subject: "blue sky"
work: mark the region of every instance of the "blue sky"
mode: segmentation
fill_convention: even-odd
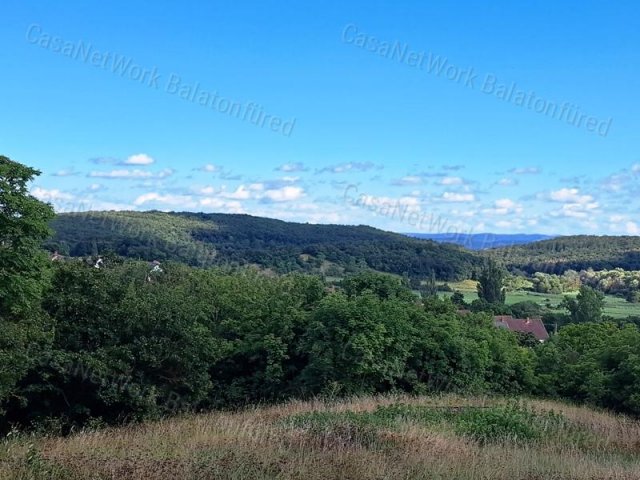
[[[636,2],[504,2],[333,2],[204,2],[20,2],[11,0],[0,5],[2,88],[0,92],[0,154],[42,170],[31,192],[62,211],[113,209],[237,212],[312,223],[367,224],[395,231],[452,232],[640,234],[640,93],[640,4]]]

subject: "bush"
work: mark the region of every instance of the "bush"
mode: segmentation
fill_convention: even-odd
[[[537,440],[549,433],[560,428],[563,424],[562,416],[554,413],[539,414],[528,408],[514,402],[505,406],[498,406],[486,408],[470,408],[462,411],[460,415],[455,419],[455,431],[459,434],[468,436],[482,443],[499,442],[527,442]]]

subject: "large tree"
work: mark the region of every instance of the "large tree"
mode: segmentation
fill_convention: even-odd
[[[588,286],[582,286],[576,298],[565,297],[562,305],[569,311],[572,322],[578,323],[593,322],[597,322],[601,321],[605,304],[605,295],[602,293]]]
[[[0,413],[2,404],[9,398],[15,399],[14,387],[19,380],[37,360],[37,352],[44,340],[44,330],[40,308],[40,298],[46,283],[47,258],[40,246],[49,234],[48,222],[54,215],[52,207],[29,195],[28,186],[32,179],[41,172],[15,162],[4,156],[0,156]]]
[[[480,274],[477,290],[479,298],[484,300],[491,304],[503,304],[505,301],[505,292],[504,283],[505,273],[503,269],[493,262],[489,262]]]

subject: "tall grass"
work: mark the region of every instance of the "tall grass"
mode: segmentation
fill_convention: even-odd
[[[497,479],[501,480],[532,479],[640,479],[640,423],[629,418],[560,403],[536,400],[514,400],[448,395],[435,397],[388,396],[357,398],[334,402],[317,400],[308,402],[293,401],[279,406],[189,416],[129,427],[79,432],[69,437],[35,437],[12,435],[0,445],[0,479],[300,479],[309,480],[342,479]]]

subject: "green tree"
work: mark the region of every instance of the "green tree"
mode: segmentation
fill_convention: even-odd
[[[41,202],[28,193],[28,183],[41,172],[15,162],[4,156],[0,156],[0,407],[8,397],[16,398],[15,386],[34,363],[45,338],[43,320],[40,309],[40,299],[46,284],[47,257],[41,249],[41,244],[50,234],[48,222],[55,215],[50,205]]]
[[[625,295],[625,299],[629,302],[632,303],[640,303],[640,291],[636,290],[628,290]]]
[[[459,291],[455,291],[451,297],[451,299],[452,303],[459,307],[464,308],[468,306],[466,302],[465,303],[465,298],[463,293]]]
[[[505,272],[495,262],[489,262],[480,274],[477,289],[479,298],[484,300],[491,304],[504,304],[505,300],[505,291],[504,284]]]
[[[535,302],[531,301],[525,301],[521,302],[518,302],[510,306],[511,310],[511,313],[514,317],[523,319],[526,318],[533,318],[542,316],[543,310],[541,306]]]
[[[429,276],[420,286],[419,291],[423,300],[429,297],[436,296],[438,292],[438,287],[436,281],[435,273],[432,271]]]
[[[604,294],[588,286],[582,286],[575,300],[566,296],[561,305],[569,311],[572,322],[576,323],[595,322],[601,322],[605,303],[605,298]]]

